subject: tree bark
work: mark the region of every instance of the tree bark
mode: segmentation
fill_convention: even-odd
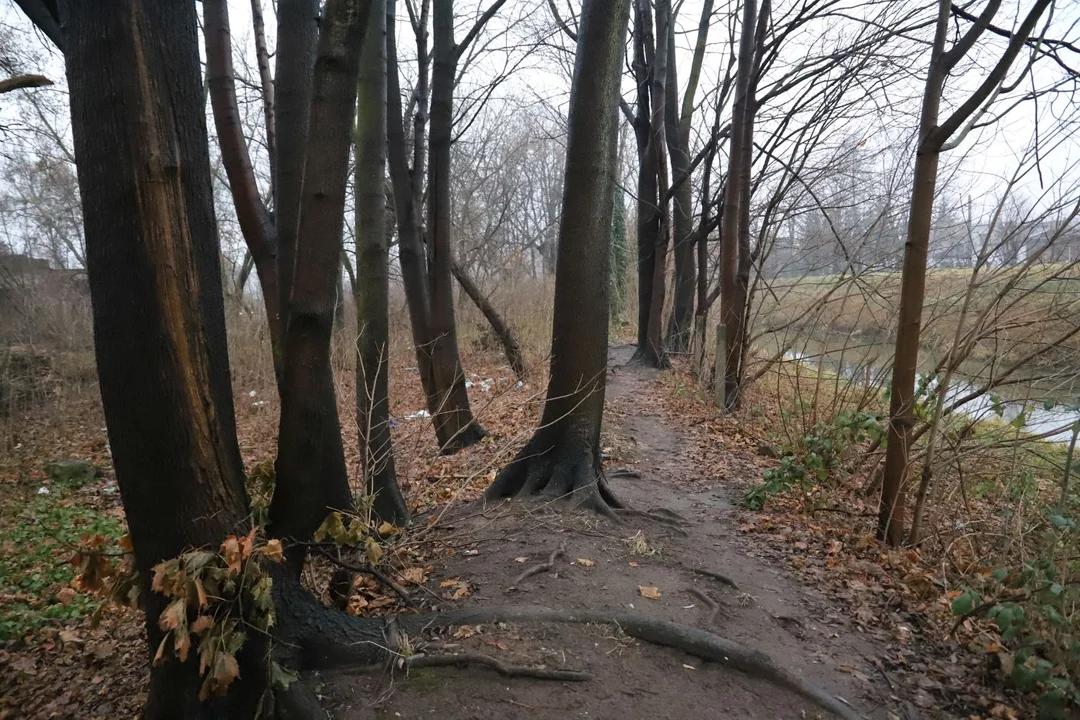
[[[568,498],[607,514],[620,505],[604,483],[600,444],[607,366],[608,312],[607,294],[608,246],[615,179],[620,69],[630,0],[584,0],[578,32],[578,47],[571,93],[563,204],[558,250],[550,380],[540,427],[511,464],[504,468],[485,494],[489,498],[537,493]]]
[[[742,334],[743,307],[739,304],[738,275],[740,253],[739,230],[742,204],[745,196],[741,183],[749,176],[742,167],[747,163],[751,150],[747,129],[754,56],[755,24],[757,16],[757,0],[745,0],[744,4],[736,78],[729,158],[729,169],[726,183],[721,221],[721,271],[720,282],[721,318],[724,323],[728,340],[725,362],[725,397],[729,409],[734,409],[738,405],[740,345],[736,341]]]
[[[452,0],[440,0],[433,5],[433,65],[431,91],[427,216],[431,354],[433,373],[437,391],[437,405],[432,411],[438,443],[446,451],[453,451],[479,442],[487,433],[473,418],[465,385],[465,376],[461,366],[454,309],[451,246],[451,225],[450,150],[453,116],[453,93],[457,66],[454,39],[454,17]]]
[[[638,334],[635,358],[642,359],[647,351],[655,269],[656,247],[660,232],[660,218],[656,210],[659,205],[655,149],[650,143],[651,138],[650,67],[646,58],[646,44],[651,34],[651,11],[647,3],[637,0],[634,4],[634,51],[633,68],[637,92],[634,128],[639,161],[637,188],[636,227],[638,258]]]
[[[242,125],[236,96],[228,6],[226,0],[208,0],[203,4],[204,31],[207,66],[207,83],[221,153],[239,226],[251,255],[260,284],[267,318],[275,375],[280,386],[282,374],[281,351],[280,292],[278,285],[278,245],[274,224],[259,192]]]
[[[275,87],[277,146],[276,173],[274,177],[275,217],[278,239],[278,285],[280,322],[283,334],[287,326],[297,249],[305,156],[312,102],[312,83],[319,32],[319,0],[279,0],[276,57]]]
[[[407,156],[397,55],[395,0],[387,0],[386,42],[387,50],[387,151],[399,240],[398,250],[417,364],[429,412],[433,412],[437,404],[437,394],[430,353],[431,346],[426,255],[419,233],[418,207],[413,182],[420,182],[409,171]]]
[[[129,1],[106,6],[72,1],[61,5],[76,161],[83,201],[88,273],[93,307],[96,360],[113,461],[140,574],[150,656],[163,638],[157,622],[165,599],[148,588],[153,566],[194,546],[217,546],[227,534],[244,530],[248,511],[244,474],[236,437],[227,352],[222,288],[200,72],[195,5],[191,4]],[[241,652],[242,676],[226,697],[201,704],[197,699],[201,681],[195,656],[185,664],[173,659],[153,666],[144,718],[252,717],[266,687],[265,642],[256,638]]]
[[[389,302],[388,250],[385,217],[386,58],[385,53],[386,1],[374,0],[361,60],[355,145],[356,247],[357,364],[356,371],[357,415],[362,465],[366,491],[373,499],[373,511],[380,520],[402,526],[409,521],[409,513],[397,482],[390,428],[390,412],[388,392],[389,346],[388,306]]]
[[[674,181],[678,184],[673,199],[674,231],[674,273],[673,304],[667,332],[669,350],[686,353],[690,345],[690,334],[695,302],[696,262],[693,206],[693,185],[690,179],[690,140],[695,98],[712,18],[713,0],[706,0],[702,6],[691,70],[679,113],[675,116],[678,82],[668,82],[670,115],[676,124],[669,134],[669,147]],[[671,69],[669,76],[673,81],[677,78],[674,53],[669,62]]]
[[[292,293],[284,339],[284,369],[275,492],[269,509],[273,530],[279,537],[307,540],[331,510],[352,510],[353,504],[344,457],[330,355],[336,276],[340,276],[340,254],[353,113],[359,74],[359,56],[373,0],[340,0],[328,3],[323,14],[314,73],[309,131],[303,174],[303,192]],[[290,553],[290,568],[297,574],[302,567],[303,552]]]
[[[893,372],[890,389],[890,410],[877,532],[880,539],[891,545],[900,545],[905,539],[906,488],[915,421],[914,402],[929,242],[940,153],[949,139],[988,99],[1003,80],[1011,65],[1030,36],[1039,18],[1050,4],[1050,0],[1038,0],[1031,8],[1000,59],[979,87],[943,123],[938,121],[943,88],[951,70],[973,46],[990,23],[1000,4],[1000,0],[991,0],[973,26],[946,52],[945,47],[948,38],[951,2],[941,0],[923,99],[902,273]]]
[[[653,210],[657,217],[658,228],[653,255],[653,272],[645,349],[641,359],[648,365],[659,368],[667,367],[668,363],[663,337],[663,314],[666,292],[666,275],[668,248],[671,231],[671,219],[668,210],[669,181],[667,155],[666,121],[665,116],[667,108],[666,98],[667,72],[670,40],[671,0],[657,0],[655,49],[650,65],[650,93],[651,111],[649,149],[655,164],[658,203]],[[647,61],[652,43],[647,25],[645,41],[645,51]],[[647,7],[642,11],[648,21]]]

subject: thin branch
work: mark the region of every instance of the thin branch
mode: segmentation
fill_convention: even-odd
[[[55,84],[45,76],[33,74],[15,76],[4,80],[0,80],[0,94],[22,89],[50,86]]]

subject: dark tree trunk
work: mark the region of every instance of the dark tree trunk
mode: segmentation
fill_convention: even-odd
[[[163,638],[157,623],[164,597],[150,591],[151,567],[194,546],[218,546],[227,534],[244,530],[247,507],[243,468],[236,438],[226,343],[222,288],[203,103],[195,7],[190,3],[127,2],[104,5],[69,1],[61,5],[75,152],[82,197],[98,374],[113,460],[141,578],[150,656]],[[265,643],[255,638],[241,653],[242,676],[225,698],[198,703],[198,661],[167,661],[152,667],[146,718],[252,717],[266,684]]]
[[[399,239],[398,250],[417,364],[429,411],[433,411],[437,404],[437,394],[430,353],[431,346],[426,255],[419,233],[418,211],[414,191],[414,178],[410,172],[408,165],[397,55],[395,0],[387,0],[386,40],[387,62],[387,141],[389,169],[393,190],[394,205]]]
[[[357,399],[357,421],[366,491],[374,497],[374,511],[379,519],[397,525],[405,525],[410,518],[397,482],[390,428],[390,413],[388,391],[389,336],[388,315],[389,293],[388,252],[385,217],[385,145],[386,115],[385,110],[386,74],[385,50],[386,0],[374,0],[361,60],[355,145],[356,247],[356,293],[358,346],[356,377]]]
[[[678,89],[675,54],[669,60],[668,104],[670,126],[668,136],[674,182],[678,183],[673,197],[674,233],[674,274],[673,305],[668,327],[668,345],[670,350],[684,353],[689,350],[695,295],[695,268],[697,264],[693,209],[693,185],[690,178],[690,138],[695,97],[712,17],[713,0],[707,0],[703,4],[688,84],[682,100],[681,111],[676,114],[678,107],[676,103]]]
[[[514,333],[492,304],[461,265],[456,260],[452,262],[452,272],[464,292],[480,310],[488,322],[503,348],[508,363],[518,379],[524,379],[526,372],[522,351]]]
[[[312,84],[319,33],[319,0],[278,0],[275,86],[277,151],[276,173],[274,183],[276,201],[275,214],[278,242],[278,281],[282,334],[286,330],[296,260],[305,159],[312,99]]]
[[[552,347],[551,374],[540,429],[486,491],[487,498],[538,493],[569,498],[606,514],[619,505],[604,483],[600,444],[607,366],[608,309],[607,296],[608,245],[616,170],[617,120],[620,71],[630,0],[584,0],[579,27],[577,54],[571,93],[562,218],[560,223]]]
[[[666,275],[668,248],[670,233],[670,215],[668,211],[668,172],[665,112],[666,108],[667,63],[670,35],[671,5],[669,0],[656,0],[656,34],[654,43],[651,36],[651,24],[648,13],[648,3],[642,0],[646,32],[644,45],[647,61],[651,50],[655,46],[650,63],[650,94],[651,110],[649,148],[647,152],[651,157],[656,177],[658,202],[653,209],[658,227],[653,254],[653,270],[646,342],[641,358],[648,365],[660,368],[666,367],[668,363],[663,337],[663,314],[666,292]]]
[[[757,0],[744,0],[743,13],[736,78],[729,158],[729,168],[725,188],[721,227],[720,297],[721,303],[721,317],[726,329],[727,343],[725,362],[725,397],[729,410],[738,406],[740,386],[738,370],[741,353],[737,340],[741,337],[743,314],[738,283],[740,255],[740,218],[742,214],[742,201],[749,195],[743,191],[742,183],[749,173],[742,168],[749,162],[751,149],[747,126],[749,112],[751,79],[753,74],[755,27],[757,16]]]
[[[454,309],[451,246],[451,215],[450,158],[454,86],[457,66],[454,39],[453,0],[440,0],[433,5],[433,64],[431,94],[427,215],[431,351],[432,366],[438,395],[436,407],[432,410],[437,438],[444,451],[453,451],[479,442],[487,434],[473,418],[465,385],[465,376],[461,366]]]
[[[206,0],[203,8],[208,87],[219,144],[239,225],[252,258],[261,287],[268,325],[275,373],[279,386],[282,378],[281,349],[280,294],[278,283],[278,251],[275,227],[259,193],[237,103],[232,57],[231,34],[227,2],[223,0]]]
[[[651,130],[649,90],[649,68],[646,58],[645,44],[648,33],[646,28],[651,22],[651,12],[646,12],[642,2],[638,0],[634,5],[634,52],[633,67],[637,94],[634,127],[639,163],[637,188],[636,227],[638,258],[638,334],[635,358],[640,359],[645,353],[648,341],[649,320],[653,291],[653,282],[656,244],[659,234],[659,215],[655,212],[658,205],[656,163],[655,154],[650,147]]]
[[[359,71],[359,55],[373,0],[328,3],[322,20],[314,77],[296,259],[284,344],[284,376],[276,469],[277,483],[270,509],[273,532],[282,537],[306,540],[323,521],[330,510],[351,510],[353,504],[343,452],[330,354],[335,296],[335,277],[340,275],[340,255],[351,132]],[[300,571],[304,554],[297,552],[289,556],[294,573]]]

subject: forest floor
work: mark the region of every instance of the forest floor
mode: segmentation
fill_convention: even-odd
[[[701,627],[771,655],[781,667],[838,697],[869,718],[1020,717],[1012,706],[1024,703],[984,686],[985,654],[948,639],[948,595],[914,553],[887,555],[868,533],[858,501],[823,521],[780,499],[761,513],[741,509],[742,494],[776,461],[758,454],[770,423],[769,410],[739,418],[720,416],[677,371],[662,373],[626,364],[633,348],[612,348],[603,445],[612,489],[625,504],[638,510],[669,509],[684,519],[677,526],[634,515],[619,523],[539,502],[483,504],[477,498],[494,473],[528,437],[542,402],[542,376],[518,386],[509,378],[473,376],[483,423],[498,437],[450,458],[437,457],[427,431],[405,431],[431,423],[408,420],[410,408],[423,407],[414,375],[392,382],[402,483],[416,513],[414,526],[385,560],[420,611],[517,604],[619,610]],[[92,623],[92,599],[70,589],[74,570],[66,563],[79,536],[90,531],[114,540],[122,533],[122,512],[109,464],[99,404],[89,396],[65,405],[66,412],[15,425],[10,458],[0,458],[0,632],[0,719],[134,717],[143,703],[147,665],[141,618],[134,612],[109,607]],[[481,652],[504,663],[588,671],[594,679],[581,683],[505,677],[479,667],[329,673],[318,679],[319,692],[335,718],[797,718],[822,716],[812,704],[770,683],[692,656],[633,640],[613,626],[498,624],[460,627],[438,638],[411,638],[414,650],[436,641],[440,652]],[[272,394],[272,387],[250,390],[238,379],[238,426],[248,466],[272,453],[274,404],[252,399]],[[67,457],[86,458],[105,470],[86,486],[64,486],[41,475],[44,461]],[[370,578],[360,579],[349,609],[361,615],[385,615],[404,610],[400,601]],[[547,570],[518,581],[519,576],[563,550]],[[467,366],[496,375],[500,370],[467,360]],[[723,575],[734,585],[700,573],[700,569]],[[319,589],[318,569],[308,579]]]

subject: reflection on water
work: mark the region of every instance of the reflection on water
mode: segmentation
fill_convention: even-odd
[[[1045,408],[1043,398],[1055,396],[1031,384],[1018,383],[1007,386],[1013,397],[1001,397],[989,391],[967,401],[968,396],[976,394],[979,387],[957,372],[952,378],[946,396],[946,409],[958,400],[967,400],[956,411],[976,419],[997,418],[1009,424],[1024,414],[1023,429],[1027,432],[1045,436],[1049,441],[1068,442],[1071,437],[1071,425],[1080,419],[1080,412],[1062,407]],[[830,350],[812,341],[799,341],[804,350],[789,350],[784,353],[783,358],[814,369],[826,370],[852,382],[884,388],[888,386],[892,370],[880,359],[892,353],[893,347],[867,345],[843,350]],[[931,364],[937,360],[928,352],[927,362]],[[934,391],[937,379],[930,381],[930,391]],[[1020,399],[1026,391],[1029,399]]]

